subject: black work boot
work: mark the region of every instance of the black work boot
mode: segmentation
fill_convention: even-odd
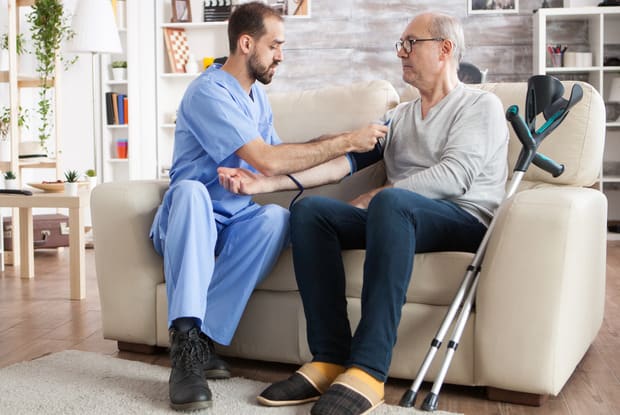
[[[195,327],[186,332],[177,330],[174,328],[170,329],[170,355],[172,366],[169,382],[169,388],[170,404],[173,409],[183,411],[192,411],[210,407],[212,403],[212,395],[204,375],[204,362],[209,353],[208,347],[200,337],[200,330]]]
[[[229,365],[216,354],[213,341],[201,331],[200,336],[201,340],[205,342],[208,352],[205,356],[204,363],[204,371],[206,379],[225,379],[230,378],[231,374]]]

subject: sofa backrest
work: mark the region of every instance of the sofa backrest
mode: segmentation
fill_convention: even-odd
[[[332,86],[320,89],[282,92],[269,94],[269,98],[274,114],[274,127],[284,142],[304,142],[324,134],[331,134],[348,130],[354,129],[379,119],[386,111],[399,103],[399,97],[395,89],[388,81],[380,80],[359,82],[344,86]]]
[[[559,185],[584,186],[590,186],[598,180],[602,162],[605,132],[605,110],[603,101],[599,93],[588,83],[578,82],[583,90],[583,99],[574,106],[561,124],[542,143],[538,151],[566,166],[564,173],[555,179],[548,173],[534,166],[529,169],[524,177],[524,181],[531,182],[541,182]],[[503,102],[505,110],[513,104],[519,106],[519,113],[524,117],[527,83],[490,83],[478,85],[480,88],[495,93]],[[521,149],[521,144],[515,135],[514,130],[510,127],[511,138],[509,144],[509,165],[512,170]],[[565,90],[564,98],[568,99],[574,82],[564,81]],[[536,124],[537,127],[543,126],[544,118],[540,114]]]
[[[543,183],[558,185],[585,186],[590,186],[598,180],[602,162],[605,132],[605,112],[604,103],[599,93],[590,85],[584,82],[562,81],[565,88],[564,98],[568,99],[573,84],[579,83],[583,90],[583,99],[571,109],[568,115],[560,126],[544,140],[539,149],[540,152],[560,163],[565,164],[565,171],[561,176],[554,178],[546,172],[534,166],[529,168],[522,182],[521,189],[534,187]],[[504,111],[512,105],[517,105],[521,116],[525,115],[525,101],[527,89],[527,82],[516,83],[485,83],[470,86],[489,91],[497,95],[504,105]],[[508,162],[511,175],[522,145],[509,125],[510,135]],[[411,87],[401,97],[402,102],[419,97],[418,91]],[[541,115],[536,124],[538,128],[544,121]]]
[[[274,127],[284,142],[304,142],[324,134],[331,134],[354,129],[379,119],[384,114],[399,103],[399,96],[390,82],[382,80],[359,82],[343,86],[330,86],[318,89],[275,93],[268,94],[274,115]],[[346,201],[351,200],[361,194],[384,184],[385,174],[382,163],[378,163],[338,183],[305,190],[302,197],[319,194]],[[261,204],[274,203],[287,208],[297,192],[286,191],[263,195],[254,196],[254,200]]]

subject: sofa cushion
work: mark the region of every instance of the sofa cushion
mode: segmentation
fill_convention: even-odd
[[[344,86],[334,86],[319,89],[273,93],[269,94],[269,100],[271,104],[274,116],[274,127],[284,142],[304,142],[324,134],[329,134],[354,129],[380,118],[386,111],[399,103],[399,97],[395,89],[388,81],[380,80],[359,82]]]
[[[473,254],[460,252],[437,252],[435,253],[416,254],[414,261],[414,270],[407,294],[407,302],[444,306],[450,304],[462,280],[467,267],[473,258]],[[298,291],[297,284],[294,275],[292,256],[290,248],[283,252],[271,273],[256,289],[267,291]],[[361,298],[363,269],[365,254],[365,250],[348,250],[343,252],[343,261],[345,266],[346,280],[346,297]]]

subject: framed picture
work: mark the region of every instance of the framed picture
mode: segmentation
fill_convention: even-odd
[[[170,65],[171,71],[174,73],[185,73],[186,70],[185,66],[189,57],[189,48],[185,31],[183,28],[164,28],[165,43]]]
[[[514,13],[518,13],[518,0],[468,0],[468,14],[495,14]]]
[[[171,0],[172,11],[172,15],[171,22],[191,22],[192,20],[190,2],[190,0]]]
[[[286,17],[295,17],[310,18],[310,6],[311,0],[268,0],[267,2],[270,6],[276,10],[282,15]]]

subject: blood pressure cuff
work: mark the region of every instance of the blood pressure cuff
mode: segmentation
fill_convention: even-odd
[[[383,159],[383,147],[381,142],[377,142],[373,150],[367,152],[361,153],[350,152],[346,154],[347,157],[351,166],[351,174],[363,169]]]

